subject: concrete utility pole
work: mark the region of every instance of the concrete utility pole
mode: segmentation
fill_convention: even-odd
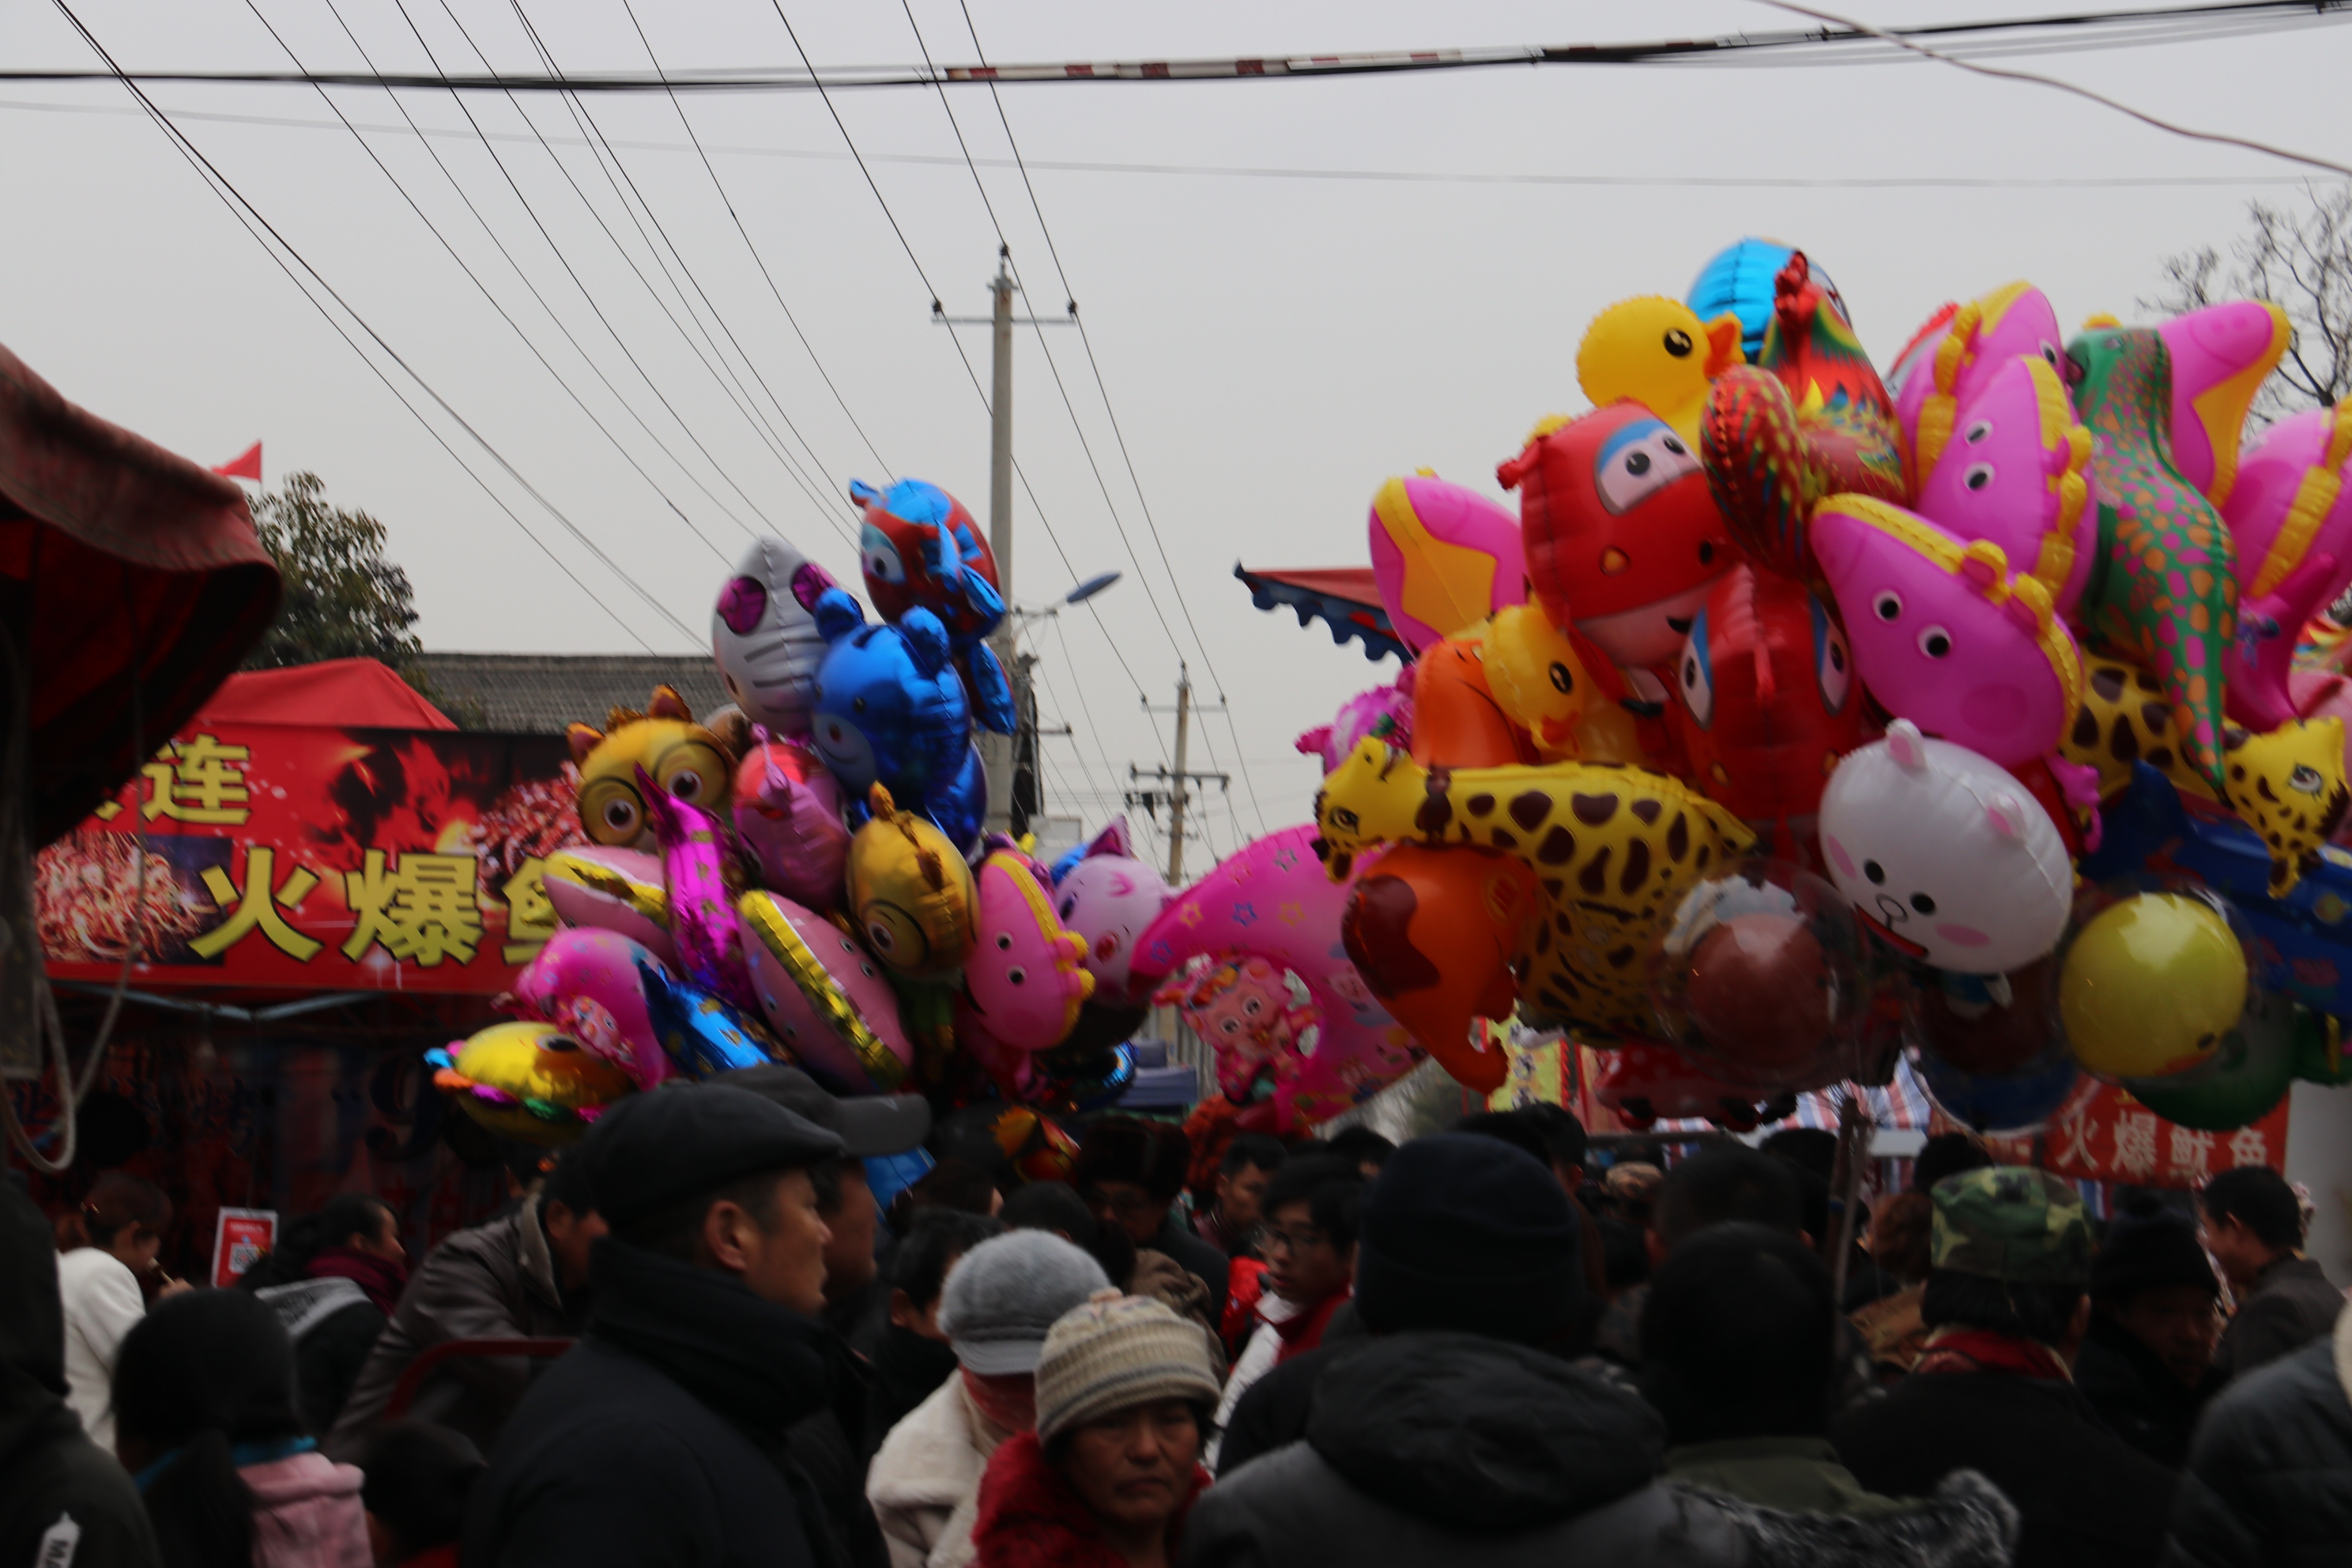
[[[1167,879],[1171,887],[1182,885],[1184,831],[1184,811],[1191,781],[1216,781],[1222,788],[1229,787],[1230,775],[1221,772],[1192,772],[1187,767],[1189,750],[1189,722],[1192,712],[1192,691],[1187,667],[1180,659],[1180,678],[1175,712],[1177,721],[1173,768],[1161,767],[1147,771],[1130,763],[1130,780],[1151,779],[1167,782],[1171,786],[1166,795],[1171,810],[1171,837]],[[1153,810],[1160,797],[1157,793],[1129,793],[1128,804]],[[1153,712],[1147,701],[1145,710]]]

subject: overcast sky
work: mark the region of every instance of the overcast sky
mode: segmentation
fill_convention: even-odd
[[[1316,773],[1290,739],[1397,668],[1252,607],[1232,568],[1361,563],[1368,500],[1384,476],[1425,467],[1483,489],[1538,416],[1580,408],[1572,355],[1591,316],[1627,294],[1680,293],[1716,248],[1750,232],[1804,245],[1834,277],[1883,364],[1937,305],[2024,276],[2046,289],[2064,319],[2132,310],[2168,253],[2230,237],[2249,198],[2297,199],[2295,164],[2176,138],[2052,90],[1910,64],[1508,69],[1328,80],[1008,86],[1002,96],[1131,453],[1156,544],[1074,332],[1047,342],[1109,492],[1097,485],[1034,331],[1018,345],[1016,450],[1044,512],[1019,498],[1015,597],[1043,603],[1103,569],[1126,581],[1040,634],[1046,716],[1079,731],[1047,742],[1049,808],[1100,820],[1130,764],[1163,761],[1171,723],[1139,705],[1171,702],[1180,647],[1203,700],[1232,704],[1195,731],[1194,764],[1237,773],[1207,822],[1215,849],[1307,816]],[[487,146],[447,93],[336,89],[334,102],[518,324],[509,327],[312,89],[172,86],[154,92],[206,154],[401,354],[694,637],[680,636],[436,413],[432,423],[612,611],[565,579],[342,341],[115,84],[0,85],[0,341],[90,409],[208,465],[264,439],[269,479],[313,468],[336,501],[379,516],[415,584],[427,647],[460,650],[688,651],[750,531],[778,531],[854,580],[848,479],[929,478],[987,514],[987,416],[919,277],[821,100],[805,92],[689,96],[684,105],[758,257],[746,246],[666,99],[603,96],[587,106],[672,245],[657,261],[561,99],[468,97]],[[1796,26],[1757,4],[971,4],[982,44],[997,61],[1155,58],[1648,38]],[[2197,45],[2054,55],[2018,62],[2192,124],[2352,162],[2341,110],[2352,31],[2334,25]],[[996,236],[935,90],[893,88],[833,97],[921,268],[954,313],[984,313]],[[290,62],[242,0],[76,0],[76,14],[131,67],[287,68]],[[379,69],[481,69],[458,25],[500,68],[540,68],[510,0],[404,1],[334,0]],[[670,70],[799,63],[769,0],[637,1],[653,49]],[[1065,297],[988,93],[948,92],[1034,304],[1052,313]],[[919,60],[907,11],[887,0],[788,0],[783,10],[819,65]],[[649,60],[619,0],[521,0],[557,64],[571,71],[646,69]],[[0,0],[0,61],[78,68],[96,61],[48,0]],[[257,0],[306,66],[363,68],[326,0]],[[913,0],[911,16],[941,64],[974,58],[956,0]],[[757,426],[689,344],[729,343],[750,353]],[[2007,14],[2011,3],[1858,5],[1881,25]],[[813,500],[771,450],[793,443],[767,393],[814,450]],[[963,345],[985,382],[987,333],[966,329]]]

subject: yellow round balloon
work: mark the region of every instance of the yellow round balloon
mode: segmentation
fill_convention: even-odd
[[[2147,892],[2127,898],[2098,913],[2081,930],[2067,951],[2060,987],[2060,1011],[2070,1050],[2086,1070],[2112,1079],[2166,1077],[2192,1068],[2211,1057],[2245,1012],[2250,978],[2243,946],[2221,914],[2201,900],[2179,893]]]

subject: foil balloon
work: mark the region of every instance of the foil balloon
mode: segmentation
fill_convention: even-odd
[[[2156,329],[2164,342],[2170,366],[2169,455],[2174,467],[2218,508],[2231,499],[2240,471],[2240,442],[2247,418],[2263,384],[2290,348],[2294,332],[2285,312],[2273,303],[2242,300],[2210,305],[2176,316]]]
[[[709,991],[740,1010],[757,1006],[733,907],[740,879],[726,832],[718,816],[651,787],[650,780],[639,773],[661,853],[677,969],[691,984]]]
[[[655,787],[688,805],[720,812],[726,808],[734,766],[733,742],[697,722],[674,688],[656,687],[646,713],[614,708],[604,731],[576,721],[567,728],[567,740],[579,773],[577,807],[583,832],[593,845],[649,849],[656,847],[647,798]],[[650,775],[652,787],[641,783],[641,775]]]
[[[667,894],[659,857],[640,850],[593,846],[575,846],[553,851],[543,863],[542,886],[555,914],[567,927],[607,930],[642,944],[665,964],[675,966],[677,958],[671,932]]]
[[[1483,637],[1475,634],[1444,640],[1425,649],[1413,664],[1413,721],[1409,736],[1393,741],[1427,766],[1495,766],[1538,760],[1531,736],[1505,712],[1490,685]]]
[[[1979,1077],[2006,1077],[2023,1072],[2060,1047],[2053,994],[2058,963],[2053,955],[2004,974],[1977,975],[1931,970],[1911,992],[1909,1024],[1920,1046],[1937,1059],[1965,1073]]]
[[[819,675],[813,739],[818,754],[855,803],[877,781],[887,788],[902,808],[929,816],[961,847],[975,844],[984,806],[984,786],[980,796],[981,812],[965,822],[978,758],[971,738],[971,709],[942,625],[927,609],[914,608],[897,625],[868,625],[855,600],[836,590],[819,598],[818,619],[831,644]]]
[[[460,1042],[425,1053],[437,1088],[480,1124],[499,1136],[543,1147],[574,1142],[606,1107],[635,1090],[631,1076],[621,1067],[583,1049],[579,1041],[551,1022],[530,1020],[498,1023]]]
[[[1592,1084],[1595,1099],[1633,1127],[1644,1131],[1660,1120],[1706,1120],[1730,1131],[1746,1133],[1767,1122],[1782,1120],[1796,1110],[1794,1094],[1775,1095],[1761,1106],[1742,1089],[1718,1079],[1667,1045],[1631,1039],[1601,1055],[1601,1068]]]
[[[1997,369],[1978,395],[1960,408],[1953,437],[1918,481],[1910,507],[1962,542],[1983,539],[2000,546],[2015,570],[2040,582],[2061,618],[2074,612],[2095,557],[2097,513],[2090,502],[2091,436],[2077,420],[2060,373],[2039,355],[2019,355]]]
[[[1546,919],[1538,880],[1528,866],[1492,849],[1399,846],[1358,877],[1341,923],[1341,938],[1363,981],[1386,1009],[1463,1087],[1486,1094],[1501,1088],[1508,1073],[1504,1057],[1474,1034],[1474,1020],[1510,1018],[1518,996],[1512,967],[1533,923]]]
[[[1755,828],[1767,854],[1781,859],[1819,864],[1815,816],[1822,789],[1837,759],[1862,743],[1864,707],[1845,633],[1822,603],[1793,581],[1742,564],[1720,580],[1696,618],[1675,670],[1675,729],[1692,777],[1700,789]]]
[[[638,966],[659,963],[646,947],[613,931],[589,929],[559,931],[518,975],[511,994],[516,1006],[528,1017],[554,1024],[592,1055],[623,1068],[638,1089],[652,1089],[674,1073],[656,1035],[645,1000]]]
[[[2012,774],[1979,755],[1952,743],[1925,738],[1909,720],[1897,720],[1883,739],[1848,754],[1833,773],[1822,799],[1819,826],[1829,872],[1839,889],[1889,946],[1935,967],[1966,973],[1998,974],[2021,967],[2049,952],[2063,934],[2073,905],[2073,870],[2056,825]]]
[[[2074,926],[2061,951],[2057,1002],[2066,1046],[2080,1067],[2103,1078],[2120,1079],[2169,1077],[2208,1061],[2246,1015],[2254,965],[2224,905],[2210,890],[2186,884],[2113,893],[2086,891]]]
[[[1622,670],[1643,671],[1670,665],[1710,586],[1737,560],[1732,537],[1708,492],[1707,480],[1689,440],[1635,402],[1619,402],[1542,432],[1496,473],[1504,488],[1519,491],[1524,546],[1532,595],[1556,626],[1573,625]],[[1638,696],[1663,700],[1663,681]]]
[[[976,897],[971,870],[955,847],[929,821],[896,807],[888,790],[877,784],[869,797],[870,818],[851,839],[847,874],[848,913],[871,952],[889,969],[904,977],[930,978],[949,974],[963,964],[973,945]]]
[[[758,863],[762,885],[814,909],[826,910],[840,903],[850,835],[844,821],[840,791],[813,750],[794,742],[757,737],[739,766],[733,790],[732,816],[741,847]]]
[[[1574,759],[1641,764],[1649,760],[1634,717],[1624,708],[1625,682],[1594,644],[1575,630],[1556,626],[1538,605],[1522,605],[1496,612],[1483,630],[1483,668],[1496,706],[1513,725],[1528,732],[1538,761]]]
[[[1377,844],[1471,845],[1504,851],[1535,872],[1547,896],[1549,918],[1534,923],[1521,952],[1521,1017],[1603,1031],[1648,1033],[1652,1012],[1640,959],[1655,931],[1690,887],[1754,844],[1754,835],[1725,809],[1666,774],[1627,767],[1574,763],[1433,773],[1391,750],[1368,741],[1326,782],[1318,800],[1318,852],[1336,882],[1349,879],[1363,851]]]
[[[1691,287],[1685,300],[1692,310],[1709,321],[1727,311],[1739,318],[1743,353],[1751,361],[1760,354],[1774,312],[1777,278],[1796,253],[1794,247],[1774,240],[1751,237],[1736,241],[1708,260]],[[1810,263],[1811,278],[1837,299],[1836,289],[1817,261]],[[1843,314],[1842,298],[1837,300]]]
[[[1272,1102],[1277,1132],[1297,1126],[1296,1087],[1320,1038],[1322,1015],[1305,979],[1295,971],[1278,967],[1264,956],[1234,954],[1222,960],[1203,955],[1194,960],[1153,999],[1171,1007],[1215,1053],[1219,1084],[1230,1102],[1243,1105],[1262,1098]]]
[[[1301,754],[1319,757],[1326,773],[1338,765],[1360,739],[1379,738],[1409,748],[1412,731],[1414,668],[1409,665],[1392,685],[1375,688],[1349,699],[1340,705],[1331,723],[1303,731],[1293,743]]]
[[[963,967],[963,987],[956,1006],[960,1034],[969,1020],[1005,1047],[1025,1052],[1047,1049],[1064,1041],[1076,1024],[1081,1006],[1095,990],[1096,978],[1081,963],[1087,950],[1085,939],[1065,929],[1034,862],[1014,850],[997,849],[983,859],[975,874],[977,939]]]
[[[1422,1058],[1409,1033],[1381,1006],[1347,954],[1339,929],[1350,888],[1347,880],[1328,878],[1312,847],[1313,826],[1288,827],[1246,845],[1179,895],[1138,939],[1130,973],[1131,990],[1157,989],[1198,957],[1258,956],[1304,980],[1309,1001],[1320,1013],[1318,1037],[1312,1056],[1304,1058],[1291,1088],[1293,1107],[1301,1121],[1322,1121],[1376,1093],[1412,1068]]]
[[[2230,1131],[2263,1118],[2286,1095],[2297,1073],[2298,1061],[2314,1061],[2325,1054],[2334,1021],[2300,1008],[2276,993],[2257,993],[2242,1018],[2225,1034],[2218,1049],[2202,1064],[2185,1072],[2152,1079],[2126,1079],[2123,1084],[2135,1099],[2167,1121],[2205,1131]]]
[[[1056,874],[1053,892],[1056,915],[1063,928],[1081,938],[1080,962],[1096,981],[1091,1002],[1114,1005],[1134,999],[1129,974],[1138,939],[1158,918],[1175,896],[1157,869],[1134,856],[1126,819],[1115,818],[1084,847],[1082,855]]]
[[[1692,307],[1664,296],[1627,299],[1602,311],[1589,326],[1578,348],[1577,369],[1580,389],[1597,408],[1630,399],[1675,428],[1685,444],[1695,447],[1710,381],[1741,362],[1743,324],[1736,314],[1717,313],[1704,321]]]
[[[1914,1069],[1935,1106],[1951,1120],[1985,1135],[2020,1135],[2036,1131],[2058,1117],[2086,1082],[2072,1059],[2060,1048],[2038,1057],[2017,1073],[1997,1076],[1971,1074],[1924,1053],[1914,1059]]]
[[[2017,280],[1962,306],[1948,307],[1918,332],[1902,353],[1890,380],[1895,416],[1902,437],[1907,482],[1915,490],[1959,427],[1959,408],[1979,399],[1995,375],[2022,355],[2040,359],[2053,371],[2065,371],[2064,333],[2046,296],[2029,283]]]
[[[1857,1047],[1873,995],[1865,937],[1837,888],[1792,864],[1752,858],[1693,888],[1683,899],[1651,954],[1652,991],[1659,1026],[1675,1045],[1714,1078],[1753,1093],[1819,1089],[1858,1072]]]
[[[2352,463],[2352,412],[2339,405],[2295,414],[2271,426],[2242,457],[2221,512],[2231,534],[2240,595],[2240,635],[2225,663],[2227,709],[2231,717],[2254,729],[2273,729],[2301,713],[2289,688],[2299,631],[2352,585],[2352,500],[2344,481]]]
[[[675,1066],[686,1076],[705,1079],[738,1068],[792,1059],[768,1031],[722,998],[677,979],[651,964],[643,964],[639,973],[648,1014],[657,1037]]]
[[[1425,474],[1388,479],[1373,498],[1369,526],[1370,556],[1381,603],[1397,635],[1414,652],[1474,626],[1496,610],[1525,600],[1525,572],[1518,521],[1510,510],[1474,491]]]
[[[813,1073],[846,1092],[894,1092],[905,1083],[915,1057],[895,994],[873,959],[851,935],[829,919],[774,891],[756,890],[745,894],[737,907],[761,1013],[782,1046]]]
[[[1848,628],[1858,670],[1870,692],[1893,713],[2005,765],[2021,764],[2057,748],[2076,720],[2082,686],[2080,653],[2039,580],[2012,574],[2003,549],[1985,540],[1964,543],[1901,507],[1860,496],[1840,495],[1818,508],[1811,523],[1812,550]]]
[[[2156,329],[2105,325],[2075,338],[2067,352],[2084,374],[2075,392],[2076,406],[2094,437],[2094,476],[2099,511],[2099,551],[2105,563],[2084,594],[2080,612],[2092,640],[2148,667],[2163,683],[2186,762],[2218,793],[2223,783],[2224,662],[2235,640],[2238,589],[2231,535],[2212,506],[2170,460],[2172,364],[2166,337]]]
[[[972,709],[984,728],[1011,734],[1015,720],[1010,687],[999,660],[984,641],[1005,613],[995,563],[989,542],[961,502],[938,487],[919,479],[900,479],[885,491],[861,481],[851,482],[850,496],[862,510],[861,563],[866,590],[880,616],[900,623],[918,607],[939,618],[970,689]]]
[[[750,721],[783,738],[806,734],[812,721],[814,684],[827,647],[814,616],[817,597],[836,585],[830,574],[782,539],[765,537],[755,540],[737,563],[735,575],[722,587],[711,618],[713,656],[728,694]]]

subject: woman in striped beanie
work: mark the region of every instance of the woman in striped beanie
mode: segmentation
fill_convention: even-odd
[[[1185,1515],[1210,1479],[1198,1461],[1209,1413],[1219,1394],[1208,1340],[1202,1329],[1153,1300],[1103,1290],[1055,1322],[1035,1370],[1035,1428],[998,1447],[980,1486],[980,1518],[973,1532],[978,1568],[1166,1568]]]

